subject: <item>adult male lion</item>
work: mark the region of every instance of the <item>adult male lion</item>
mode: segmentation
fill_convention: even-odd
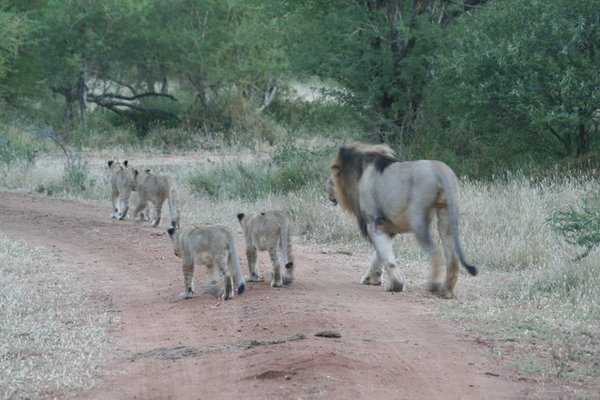
[[[168,233],[173,243],[175,255],[183,260],[184,290],[180,295],[181,300],[192,297],[194,293],[194,275],[195,265],[205,264],[209,273],[209,282],[208,291],[218,298],[227,300],[233,298],[234,281],[238,288],[238,294],[242,294],[245,289],[245,280],[241,272],[233,236],[227,228],[220,226],[189,226],[182,228],[169,228]],[[225,279],[224,289],[220,288],[218,284],[219,272]]]
[[[114,212],[113,211],[112,218],[122,220],[126,218],[129,207],[129,199],[132,189],[132,184],[134,180],[134,169],[128,166],[128,161],[126,160],[121,163],[117,161],[112,160],[108,161],[108,166],[111,171],[111,199]]]
[[[148,207],[148,203],[153,203],[155,206],[155,216],[151,223],[153,227],[159,226],[162,218],[162,207],[165,201],[168,201],[171,219],[171,227],[178,227],[180,223],[180,216],[178,196],[175,182],[172,177],[164,175],[156,175],[148,169],[141,173],[137,170],[133,171],[133,180],[131,184],[132,190],[136,191],[138,195],[138,200],[134,214],[135,219],[145,220],[144,216],[142,212]]]
[[[274,210],[264,212],[246,214],[242,213],[236,214],[243,231],[246,243],[246,252],[250,274],[251,281],[260,281],[262,279],[257,268],[257,250],[262,251],[268,251],[272,265],[272,276],[271,287],[280,287],[284,284],[288,284],[294,281],[294,264],[291,252],[290,227],[290,223],[288,215],[282,211]],[[285,269],[282,275],[282,263]],[[282,259],[280,263],[279,255]]]
[[[425,160],[402,162],[395,158],[393,150],[385,145],[371,145],[360,143],[353,143],[340,148],[331,166],[331,176],[324,186],[331,200],[355,215],[362,234],[368,238],[376,250],[371,265],[361,279],[361,284],[381,284],[381,276],[384,268],[388,276],[385,291],[402,291],[405,281],[396,264],[392,246],[392,238],[399,233],[414,232],[419,243],[431,258],[432,270],[430,281],[430,290],[444,297],[453,297],[459,271],[459,261],[471,275],[477,275],[477,269],[465,261],[458,238],[458,178],[444,162]],[[445,281],[442,286],[442,254],[431,238],[429,230],[433,214],[437,215],[439,232],[445,252],[447,268]]]

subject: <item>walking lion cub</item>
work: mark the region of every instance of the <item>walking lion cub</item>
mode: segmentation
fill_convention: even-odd
[[[236,284],[238,294],[243,294],[246,284],[241,270],[233,236],[227,228],[220,226],[207,226],[187,226],[183,228],[169,228],[168,233],[173,243],[175,255],[183,260],[184,290],[180,295],[180,299],[187,299],[192,297],[194,293],[194,274],[196,265],[204,264],[207,268],[209,275],[209,282],[207,291],[220,299],[228,300],[234,297],[234,283]],[[218,286],[219,272],[224,278],[224,289]]]
[[[136,191],[138,195],[138,201],[134,213],[134,219],[146,220],[142,211],[148,208],[149,203],[153,203],[155,207],[155,216],[151,223],[153,227],[159,226],[162,218],[162,208],[166,200],[169,206],[171,219],[171,227],[175,228],[180,226],[180,216],[179,203],[176,185],[174,180],[171,176],[163,175],[155,175],[152,171],[148,169],[141,173],[137,169],[133,171],[133,179],[131,183],[132,190]]]
[[[272,276],[271,287],[280,287],[284,284],[288,284],[294,281],[294,264],[291,252],[290,227],[290,223],[288,215],[281,211],[274,210],[265,212],[248,214],[240,213],[237,216],[243,231],[246,243],[246,253],[250,274],[250,281],[261,281],[262,279],[257,268],[257,251],[268,251],[272,265]],[[283,274],[281,266],[283,264],[285,268]]]
[[[129,207],[129,199],[132,189],[132,183],[135,179],[134,174],[134,170],[128,164],[128,160],[121,162],[110,160],[107,163],[111,173],[111,177],[110,181],[111,187],[111,198],[113,210],[112,218],[122,220],[126,218]]]

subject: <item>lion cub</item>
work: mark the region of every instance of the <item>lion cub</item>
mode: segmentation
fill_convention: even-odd
[[[145,220],[143,212],[148,207],[148,203],[153,203],[155,206],[155,216],[151,223],[153,227],[159,226],[162,218],[162,207],[165,201],[168,201],[171,219],[171,227],[179,227],[180,221],[180,215],[176,185],[172,177],[164,175],[156,175],[148,169],[141,173],[137,170],[133,170],[132,190],[136,191],[138,195],[138,200],[134,214],[135,219]]]
[[[128,166],[128,162],[126,159],[123,163],[113,160],[107,161],[111,174],[111,196],[113,211],[112,218],[122,220],[126,218],[129,207],[129,199],[132,189],[131,187],[134,180],[134,169]]]
[[[272,264],[272,276],[271,287],[278,287],[293,282],[294,278],[293,272],[294,266],[291,251],[290,228],[289,218],[286,213],[279,211],[269,211],[265,212],[250,214],[239,213],[237,216],[243,231],[246,243],[246,252],[250,274],[250,281],[260,281],[262,279],[257,268],[257,250],[262,251],[268,251]],[[286,267],[282,275],[281,263]],[[282,262],[280,263],[278,255],[281,255]]]
[[[183,260],[184,290],[180,295],[180,299],[187,299],[192,297],[194,293],[194,279],[195,265],[203,264],[208,268],[209,278],[208,292],[220,299],[228,300],[234,297],[234,280],[237,285],[237,294],[242,294],[245,289],[245,280],[241,271],[234,241],[233,236],[227,228],[220,226],[207,226],[189,226],[182,228],[171,228],[167,230],[173,244],[175,255]],[[219,273],[225,278],[224,291],[219,287],[218,283]]]

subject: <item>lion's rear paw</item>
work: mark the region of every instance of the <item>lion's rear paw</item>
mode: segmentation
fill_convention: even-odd
[[[278,279],[273,279],[271,283],[271,286],[274,287],[282,287],[282,281],[281,277]]]
[[[192,298],[194,294],[194,291],[188,290],[185,291],[181,293],[180,294],[180,299],[183,299],[181,300]]]

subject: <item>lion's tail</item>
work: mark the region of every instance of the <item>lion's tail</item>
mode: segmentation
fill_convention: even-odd
[[[459,239],[458,204],[457,192],[458,184],[458,180],[455,174],[448,166],[444,164],[445,173],[441,173],[440,175],[448,207],[448,211],[450,220],[450,230],[455,249],[460,261],[463,266],[471,275],[475,276],[478,272],[476,267],[466,262],[460,243]]]
[[[237,293],[242,294],[245,290],[246,286],[245,279],[241,271],[241,269],[234,239],[231,236],[229,245],[230,247],[230,251],[228,257],[228,267],[230,271],[233,275],[234,282],[238,285]]]
[[[171,227],[176,228],[180,228],[180,204],[177,191],[176,186],[173,181],[171,186],[170,191],[168,198],[169,209],[171,218]]]
[[[289,223],[285,222],[281,224],[280,231],[280,238],[282,254],[285,268],[288,269],[293,267],[293,261],[291,244],[290,235],[290,230]]]

